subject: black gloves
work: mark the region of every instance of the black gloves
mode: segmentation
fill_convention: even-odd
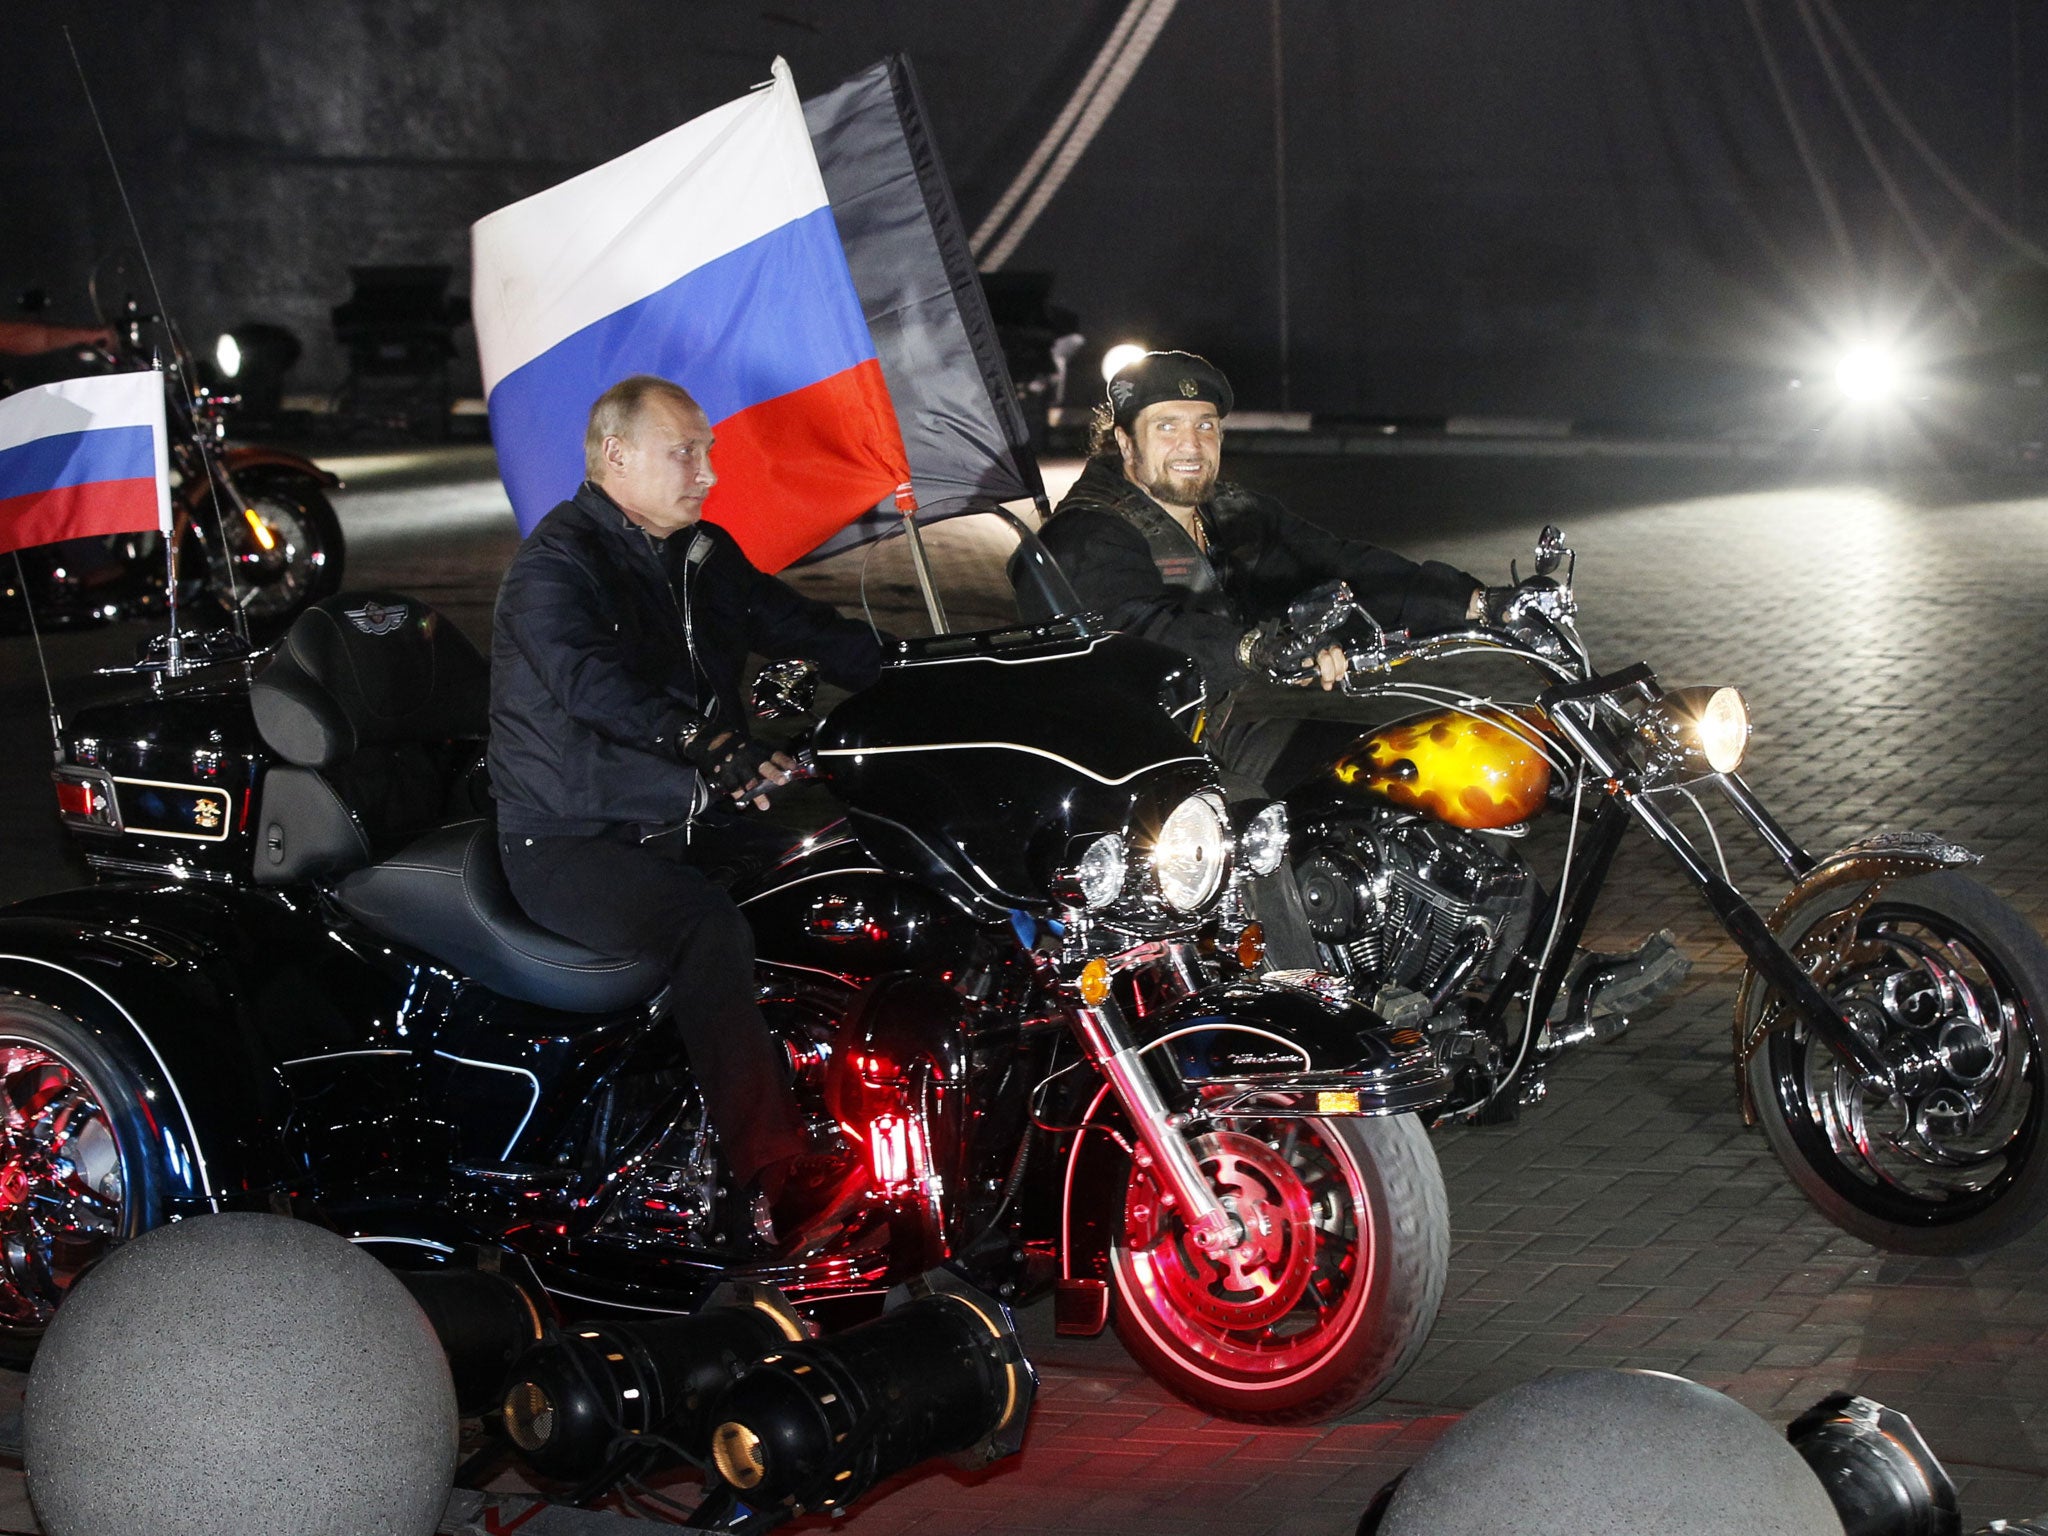
[[[1347,582],[1332,579],[1300,595],[1289,605],[1284,622],[1276,625],[1270,623],[1247,633],[1238,644],[1239,664],[1276,682],[1302,683],[1309,660],[1333,641],[1332,634],[1354,611],[1354,597]]]
[[[685,754],[697,767],[717,795],[734,798],[761,778],[760,765],[772,759],[773,749],[758,743],[741,730],[724,732],[700,747],[694,739],[685,747]]]
[[[1305,647],[1299,635],[1285,627],[1256,629],[1248,632],[1239,643],[1238,660],[1249,671],[1273,680],[1292,681],[1294,674],[1302,670],[1304,661],[1313,653],[1313,646]]]
[[[1500,624],[1507,607],[1520,589],[1516,585],[1490,586],[1482,589],[1482,604],[1480,617],[1487,624],[1496,626]]]

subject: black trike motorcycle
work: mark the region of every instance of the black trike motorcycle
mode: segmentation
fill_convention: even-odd
[[[825,713],[807,742],[816,779],[843,812],[770,868],[742,873],[731,888],[757,935],[759,992],[816,1140],[865,1170],[865,1195],[829,1244],[794,1259],[743,1258],[731,1245],[733,1193],[669,1014],[663,976],[540,931],[509,898],[477,779],[487,680],[475,649],[424,604],[388,593],[336,597],[307,610],[269,657],[192,642],[130,699],[76,713],[54,774],[59,809],[102,883],[0,912],[0,1348],[26,1354],[78,1273],[113,1244],[167,1219],[224,1208],[289,1209],[325,1222],[397,1265],[431,1265],[471,1247],[515,1255],[568,1313],[682,1313],[734,1276],[767,1283],[803,1305],[861,1304],[941,1262],[1005,1299],[1054,1291],[1064,1331],[1098,1332],[1111,1316],[1141,1362],[1172,1389],[1220,1413],[1282,1420],[1331,1412],[1385,1389],[1430,1331],[1448,1262],[1446,1196],[1418,1111],[1441,1104],[1450,1085],[1424,1032],[1391,1026],[1328,976],[1261,972],[1244,887],[1286,856],[1282,808],[1226,805],[1213,766],[1188,738],[1201,690],[1184,658],[1071,616],[894,642],[880,682]]]

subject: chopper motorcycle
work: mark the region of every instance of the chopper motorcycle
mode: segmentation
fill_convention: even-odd
[[[1844,1230],[1879,1247],[1933,1255],[1984,1251],[2023,1233],[2048,1213],[2042,1023],[2048,1003],[2048,948],[2026,919],[1963,870],[1978,857],[1927,833],[1886,832],[1817,858],[1777,822],[1738,773],[1750,732],[1747,705],[1735,688],[1664,688],[1645,664],[1598,672],[1575,630],[1571,554],[1557,528],[1544,528],[1532,577],[1489,592],[1487,620],[1425,638],[1382,632],[1336,583],[1297,602],[1287,621],[1304,657],[1324,643],[1344,643],[1352,668],[1342,687],[1359,699],[1426,708],[1366,733],[1289,794],[1292,881],[1319,961],[1392,1022],[1424,1031],[1457,1087],[1437,1116],[1492,1120],[1542,1096],[1545,1067],[1565,1047],[1618,1031],[1646,997],[1638,957],[1573,956],[1624,833],[1637,824],[1668,852],[1748,961],[1734,1007],[1733,1058],[1741,1107],[1813,1205]],[[1787,872],[1792,888],[1767,917],[1738,894],[1699,794],[1719,792]],[[1425,680],[1432,664],[1460,657],[1516,662],[1541,685],[1532,699],[1509,703]],[[1562,871],[1546,893],[1517,847],[1535,817],[1568,815]]]
[[[1259,932],[1243,913],[1243,882],[1285,856],[1282,807],[1229,808],[1185,727],[1201,685],[1184,658],[1072,617],[894,642],[880,681],[814,724],[807,761],[844,816],[731,888],[756,933],[760,994],[815,1140],[865,1170],[861,1200],[814,1252],[748,1252],[709,1125],[652,967],[613,960],[537,929],[513,904],[474,800],[485,664],[453,628],[409,597],[368,593],[314,605],[265,664],[231,641],[185,644],[180,676],[160,662],[140,696],[76,714],[54,776],[60,811],[103,883],[0,912],[0,1348],[23,1355],[83,1267],[119,1240],[181,1214],[248,1206],[306,1211],[397,1264],[435,1264],[464,1244],[511,1251],[569,1311],[683,1312],[730,1276],[768,1282],[806,1306],[858,1305],[942,1261],[1006,1300],[1054,1291],[1064,1332],[1117,1328],[1143,1364],[1172,1389],[1217,1412],[1274,1420],[1323,1415],[1385,1389],[1411,1362],[1431,1327],[1448,1261],[1446,1196],[1418,1111],[1441,1102],[1450,1085],[1423,1032],[1391,1027],[1325,976],[1254,973]]]
[[[241,622],[262,636],[274,636],[308,605],[340,590],[345,554],[342,527],[327,494],[341,479],[300,454],[264,445],[226,442],[226,414],[237,402],[201,384],[192,360],[165,325],[172,361],[163,369],[180,603],[189,616],[206,611]],[[20,551],[23,599],[0,604],[0,624],[23,630],[29,616],[49,627],[162,616],[166,576],[161,535],[150,533],[67,541]],[[43,382],[151,367],[150,329],[156,321],[130,301],[102,327],[57,327],[30,320],[0,321],[0,395]]]

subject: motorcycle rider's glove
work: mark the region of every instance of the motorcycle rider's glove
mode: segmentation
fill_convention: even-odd
[[[1314,651],[1314,642],[1304,642],[1302,637],[1285,626],[1267,625],[1248,631],[1239,642],[1237,654],[1240,664],[1248,671],[1274,681],[1289,682],[1306,681],[1300,675],[1305,671],[1305,663]]]
[[[1502,623],[1508,607],[1520,590],[1517,585],[1484,587],[1482,593],[1480,617],[1489,625],[1498,626]]]
[[[684,754],[698,769],[717,796],[736,798],[762,778],[760,766],[772,759],[773,749],[758,743],[743,731],[735,730],[719,734],[701,745],[696,737],[684,745]]]

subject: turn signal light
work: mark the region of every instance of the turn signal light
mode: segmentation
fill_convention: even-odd
[[[260,547],[266,552],[274,551],[276,544],[276,538],[254,507],[244,509],[245,520]]]
[[[1360,1109],[1360,1094],[1354,1090],[1322,1090],[1317,1093],[1317,1111],[1322,1114],[1358,1114]]]
[[[1077,985],[1083,1001],[1090,1007],[1099,1007],[1110,992],[1110,970],[1105,960],[1099,957],[1088,961],[1080,974]]]
[[[1264,960],[1266,952],[1266,943],[1262,924],[1255,921],[1248,924],[1238,936],[1236,947],[1236,958],[1240,967],[1248,971],[1256,970]]]

